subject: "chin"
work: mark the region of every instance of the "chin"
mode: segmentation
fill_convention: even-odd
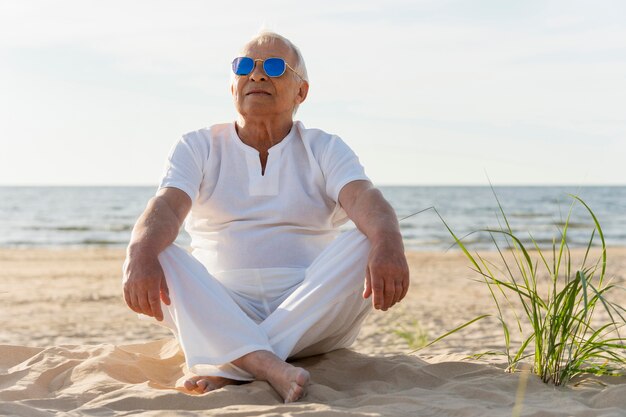
[[[277,111],[269,106],[246,106],[240,114],[244,116],[253,116],[251,117],[258,116],[277,114]]]

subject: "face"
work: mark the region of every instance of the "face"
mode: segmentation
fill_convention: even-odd
[[[284,74],[279,77],[269,77],[264,72],[262,62],[258,61],[250,74],[243,76],[235,75],[231,87],[234,103],[239,114],[244,117],[255,117],[259,116],[270,117],[292,117],[295,107],[305,100],[308,90],[308,83],[302,80],[289,69],[287,68]],[[241,56],[247,56],[254,59],[264,59],[272,57],[281,57],[292,67],[296,64],[296,57],[292,50],[280,40],[275,41],[261,45],[247,45],[241,52]]]

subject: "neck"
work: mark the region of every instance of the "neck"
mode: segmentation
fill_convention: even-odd
[[[240,115],[236,123],[236,131],[241,140],[246,144],[256,149],[260,152],[265,152],[271,147],[282,141],[287,135],[292,128],[293,122],[292,118],[280,120],[269,120],[266,118],[254,118],[244,117]]]

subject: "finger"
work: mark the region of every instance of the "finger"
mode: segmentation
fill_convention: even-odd
[[[172,304],[169,295],[169,289],[165,278],[164,276],[161,280],[161,286],[160,290],[161,300],[162,300],[164,304],[168,305]]]
[[[395,283],[391,282],[385,282],[383,295],[384,299],[383,311],[385,311],[392,306],[394,302],[395,292]]]
[[[124,271],[122,278],[123,297],[127,305],[132,309],[131,304],[132,298],[130,294],[130,290],[128,282],[128,277],[126,273]]]
[[[130,282],[130,273],[131,272],[127,271],[128,267],[128,257],[125,261],[123,268],[124,272],[123,279],[123,293],[124,299],[129,308],[136,313],[141,314],[142,312],[137,301],[133,287]]]
[[[159,321],[163,321],[163,315],[161,307],[160,298],[160,292],[158,288],[156,290],[154,289],[148,292],[147,298],[149,303],[151,314],[154,317]]]
[[[136,312],[133,302],[133,299],[131,295],[129,290],[125,284],[123,288],[123,293],[124,299],[126,303],[130,309]]]
[[[368,268],[366,272],[365,282],[365,286],[363,294],[363,298],[366,299],[370,297],[372,293],[371,282],[371,277]]]
[[[380,279],[374,275],[371,280],[371,285],[373,296],[373,302],[374,308],[379,309],[384,308],[384,282]]]
[[[141,309],[141,305],[139,304],[139,300],[135,291],[134,292],[132,288],[129,288],[129,294],[130,300],[132,304],[130,308],[136,313],[138,314],[142,314],[143,312]]]
[[[402,281],[398,281],[395,283],[395,287],[394,304],[401,301],[403,292],[404,290]]]
[[[144,314],[144,312],[142,308],[140,303],[138,294],[134,291],[131,291],[131,296],[133,305],[132,310],[139,314]]]
[[[140,313],[144,314],[148,316],[154,316],[152,313],[152,307],[151,309],[150,303],[148,299],[148,294],[144,293],[145,294],[138,294],[137,299],[137,305],[139,306],[140,312]]]
[[[408,292],[410,284],[410,277],[406,277],[403,281],[403,288],[400,300],[404,299]]]

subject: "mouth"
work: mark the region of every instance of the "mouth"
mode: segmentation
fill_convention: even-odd
[[[251,91],[250,91],[245,94],[246,96],[253,95],[267,95],[267,96],[271,95],[271,94],[265,91],[261,90],[253,90]]]

